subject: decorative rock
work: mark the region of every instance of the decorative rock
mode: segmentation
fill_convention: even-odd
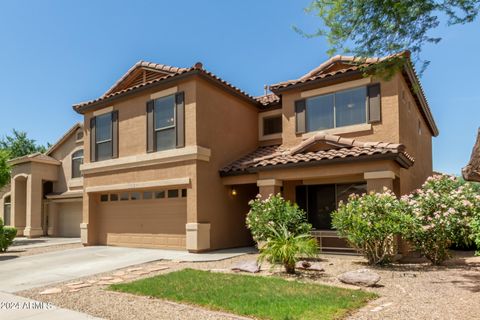
[[[313,264],[307,261],[298,261],[295,266],[296,269],[303,270],[316,271],[320,272],[324,272],[325,271],[319,263],[313,263]]]
[[[128,272],[133,272],[138,271],[144,269],[140,267],[137,268],[132,268],[125,270]]]
[[[104,277],[100,277],[99,279],[104,281],[108,281],[113,279],[114,278],[110,276],[106,276]]]
[[[240,271],[252,273],[256,273],[260,271],[260,267],[257,262],[258,261],[242,261],[237,263],[230,269],[236,271]]]
[[[124,281],[123,279],[119,278],[115,278],[109,281],[111,284],[120,283]]]
[[[80,289],[71,289],[67,292],[72,293],[80,291]]]
[[[91,287],[92,285],[93,284],[85,283],[84,284],[80,284],[72,286],[71,286],[68,288],[75,289],[79,289],[87,287]]]
[[[41,295],[55,294],[60,293],[63,291],[61,290],[63,289],[59,288],[53,287],[55,288],[49,288],[39,293]]]
[[[358,286],[365,286],[369,287],[373,286],[380,281],[381,277],[378,274],[367,269],[358,269],[358,270],[347,272],[342,274],[337,277],[341,282]]]
[[[296,269],[304,270],[309,268],[311,265],[311,263],[307,261],[301,260],[302,261],[298,261],[295,266]]]
[[[114,273],[113,272],[113,276],[118,276],[116,277],[121,276],[122,276],[126,274],[124,271],[119,271]]]
[[[170,268],[167,266],[153,266],[155,267],[151,267],[147,269],[149,273],[150,272],[153,272],[165,270]]]
[[[66,284],[66,286],[71,287],[71,286],[75,286],[85,283],[82,281],[77,281],[79,282],[74,282]]]
[[[136,275],[140,276],[143,275],[150,273],[147,271],[136,271],[132,273]]]
[[[97,280],[92,280],[94,279],[90,280],[87,280],[87,283],[92,284],[98,283],[97,282]]]

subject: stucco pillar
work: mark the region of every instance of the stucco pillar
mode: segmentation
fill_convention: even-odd
[[[186,247],[189,252],[199,252],[206,251],[210,249],[210,223],[186,223]]]
[[[16,176],[11,181],[11,222],[10,224],[16,228],[18,236],[23,236],[26,223],[26,182],[27,176]]]
[[[96,199],[95,195],[90,193],[84,192],[83,195],[83,205],[82,222],[80,225],[81,236],[81,240],[82,244],[86,246],[91,245],[95,245],[97,242],[97,232],[95,220],[95,215]]]
[[[42,223],[42,180],[32,175],[30,175],[27,180],[26,197],[26,226],[24,231],[24,235],[30,238],[34,237],[38,237],[43,235]]]
[[[57,236],[58,215],[58,204],[53,202],[49,202],[51,203],[48,203],[48,229],[47,234],[50,236]]]
[[[367,182],[367,191],[369,192],[374,191],[372,192],[377,192],[382,193],[385,187],[393,192],[395,175],[393,171],[375,171],[373,172],[364,172],[364,178]]]
[[[283,181],[275,179],[264,179],[262,180],[257,180],[257,185],[259,188],[259,193],[262,197],[263,199],[267,198],[271,195],[275,195],[281,192],[281,188],[283,185]]]

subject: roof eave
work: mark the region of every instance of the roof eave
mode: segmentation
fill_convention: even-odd
[[[120,94],[97,101],[83,105],[73,105],[73,110],[80,114],[93,110],[106,104],[109,104],[120,99],[146,91],[154,88],[159,87],[196,75],[213,82],[240,98],[253,104],[259,108],[261,104],[252,97],[251,97],[238,91],[214,76],[202,69],[193,69],[158,81]]]
[[[355,70],[347,72],[316,79],[312,80],[307,80],[298,83],[285,86],[280,85],[271,85],[270,90],[276,94],[280,94],[290,90],[303,88],[308,86],[312,86],[318,84],[327,83],[331,81],[340,80],[352,77],[352,76],[361,75],[364,73],[360,70]]]
[[[256,173],[261,171],[265,171],[289,168],[296,168],[311,167],[321,165],[333,164],[350,162],[354,162],[386,160],[394,160],[403,168],[407,169],[412,166],[413,166],[414,162],[402,153],[391,153],[368,155],[364,155],[356,157],[349,157],[341,158],[325,159],[314,161],[281,164],[264,166],[246,168],[245,170],[230,171],[228,172],[220,171],[220,176],[222,177],[233,176]]]

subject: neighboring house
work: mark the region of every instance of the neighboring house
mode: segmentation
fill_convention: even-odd
[[[18,230],[18,234],[30,237],[37,237],[42,235],[72,237],[80,237],[79,226],[82,220],[83,179],[79,168],[83,161],[83,124],[76,124],[56,143],[44,154],[38,153],[14,159],[9,162],[12,167],[11,191],[10,195],[11,209],[10,225],[14,225]]]
[[[200,62],[190,68],[179,68],[145,62],[137,63],[99,99],[75,105],[74,110],[84,116],[84,162],[81,168],[83,179],[65,181],[66,174],[48,177],[45,170],[40,170],[45,176],[35,178],[17,167],[26,163],[57,168],[57,172],[68,172],[62,167],[72,162],[72,152],[76,149],[69,144],[62,155],[50,153],[15,161],[12,185],[30,185],[28,181],[53,181],[53,193],[48,192],[45,182],[43,190],[48,209],[41,211],[41,202],[35,205],[35,214],[42,212],[60,217],[70,210],[65,204],[76,203],[75,213],[81,205],[77,202],[52,203],[73,199],[83,199],[82,242],[86,245],[98,244],[185,249],[194,252],[249,245],[253,242],[245,224],[248,202],[259,193],[266,197],[270,194],[279,193],[304,208],[324,249],[345,250],[346,245],[331,229],[330,212],[352,192],[382,191],[385,186],[400,195],[419,187],[432,172],[432,137],[439,134],[416,74],[409,62],[389,80],[364,77],[362,67],[377,63],[382,59],[364,59],[336,56],[300,78],[270,86],[271,93],[254,98],[204,69]],[[31,236],[39,234],[50,228],[50,217],[46,226],[39,217],[28,224],[29,210],[27,198],[27,223],[24,233]],[[12,212],[26,212],[12,200]],[[57,220],[55,230],[63,230]],[[38,190],[30,194],[41,195]]]

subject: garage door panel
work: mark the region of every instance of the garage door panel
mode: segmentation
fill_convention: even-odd
[[[174,199],[146,200],[135,200],[108,202],[100,203],[99,210],[99,242],[103,244],[123,246],[179,248],[185,248],[186,201],[186,198],[176,198]]]
[[[82,202],[75,202],[73,203],[65,203],[59,204],[58,209],[58,221],[57,232],[58,236],[63,237],[80,237],[80,225],[82,221]]]

